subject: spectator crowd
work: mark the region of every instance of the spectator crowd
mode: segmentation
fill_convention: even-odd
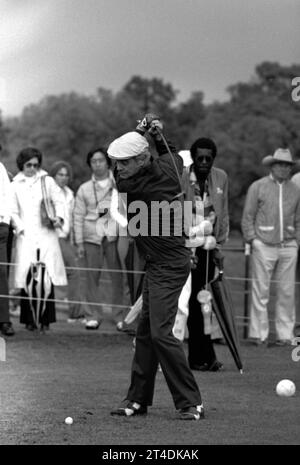
[[[103,309],[99,297],[101,272],[106,264],[109,270],[112,316],[116,331],[126,331],[125,315],[139,297],[126,271],[141,270],[141,261],[149,259],[149,251],[137,259],[132,254],[132,240],[138,239],[130,227],[128,210],[121,191],[122,178],[133,178],[135,173],[130,174],[135,139],[123,145],[122,165],[118,167],[119,182],[115,182],[118,163],[103,147],[93,148],[86,155],[85,161],[90,169],[90,178],[79,187],[75,195],[70,186],[72,182],[72,167],[63,160],[56,161],[47,173],[43,168],[43,155],[37,147],[27,147],[21,150],[16,159],[18,173],[13,177],[0,161],[0,331],[5,336],[14,336],[9,307],[9,295],[20,299],[20,322],[30,331],[47,331],[56,320],[55,301],[56,286],[67,286],[69,308],[68,321],[84,323],[86,330],[97,330],[103,321]],[[300,173],[293,174],[297,165],[289,148],[274,148],[274,154],[262,157],[262,163],[270,172],[249,186],[241,222],[244,241],[251,245],[252,257],[251,278],[252,286],[248,337],[256,345],[267,344],[269,336],[269,323],[268,306],[272,279],[276,282],[275,320],[276,344],[280,346],[291,344],[295,336],[300,336],[299,307],[295,282],[300,280],[300,267],[298,253],[300,242]],[[217,360],[212,341],[212,333],[207,334],[199,293],[223,266],[222,248],[229,235],[228,190],[231,175],[213,166],[218,151],[213,140],[201,136],[189,149],[180,152],[183,168],[180,183],[184,200],[192,204],[191,214],[184,218],[186,242],[191,264],[191,273],[183,289],[188,295],[187,325],[188,337],[188,361],[191,370],[216,371],[222,370],[222,363]],[[134,199],[135,185],[129,182],[127,192]],[[167,193],[168,187],[165,181],[157,185],[157,189]],[[184,256],[178,247],[178,257],[169,256],[171,261]],[[150,196],[154,201],[158,198],[154,191]],[[81,270],[85,272],[83,287]],[[158,254],[164,255],[165,251],[157,249]],[[134,261],[139,259],[137,269]],[[174,269],[176,276],[181,271]],[[169,279],[174,271],[169,270]]]

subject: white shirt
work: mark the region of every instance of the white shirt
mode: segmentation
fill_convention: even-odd
[[[108,177],[103,180],[97,180],[97,182],[101,189],[105,189],[108,186],[110,182],[110,178]]]

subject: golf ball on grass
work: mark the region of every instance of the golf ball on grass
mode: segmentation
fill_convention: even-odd
[[[73,424],[73,418],[71,417],[66,417],[65,420],[65,424],[69,425]]]
[[[293,381],[286,379],[284,379],[277,383],[276,390],[277,395],[285,397],[290,397],[294,395],[296,391],[296,387]]]

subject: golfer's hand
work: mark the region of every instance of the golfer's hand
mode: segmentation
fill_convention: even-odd
[[[156,115],[152,113],[147,113],[143,118],[143,119],[138,121],[139,125],[135,128],[138,130],[144,133],[150,129],[151,127],[151,123],[156,120],[159,121],[159,117]]]
[[[161,121],[159,119],[155,119],[151,121],[149,130],[148,131],[150,135],[156,139],[160,139],[160,133],[163,129],[163,125]]]
[[[84,258],[85,254],[85,249],[83,244],[78,244],[77,247],[77,256],[79,259]]]

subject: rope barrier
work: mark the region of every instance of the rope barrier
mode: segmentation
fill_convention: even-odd
[[[89,271],[101,272],[116,273],[135,274],[144,275],[146,271],[124,270],[120,269],[98,268],[76,267],[65,267],[66,270]],[[261,282],[261,279],[255,279],[251,277],[250,278],[242,277],[235,277],[224,275],[227,280],[246,282],[245,281],[253,282],[251,281],[257,281]],[[300,285],[300,281],[285,281],[272,279],[268,281],[271,283],[293,283],[296,285]],[[16,266],[19,264],[15,263],[0,262],[0,267],[1,265],[10,266]]]
[[[107,272],[111,273],[114,272],[124,273],[141,274],[145,274],[145,272],[143,271],[128,270],[118,269],[95,268],[79,267],[67,267],[66,265],[65,269],[68,270],[88,271]],[[0,262],[0,267],[1,265],[10,266],[16,266],[20,265],[18,263],[14,263]]]
[[[121,308],[127,308],[127,309],[131,306],[127,305],[123,305],[99,302],[95,303],[96,302],[79,301],[64,299],[63,300],[59,299],[52,299],[46,298],[47,302],[60,303],[65,304],[65,305],[70,303],[75,304],[86,304],[96,306],[107,306]],[[8,298],[14,300],[31,300],[38,301],[43,300],[42,298],[17,295],[4,294],[0,294],[0,298]]]
[[[65,300],[57,299],[47,299],[49,298],[45,299],[49,302],[66,304],[86,304],[100,307],[103,306],[107,306],[117,308],[124,308],[128,309],[130,306],[127,305],[113,304],[105,302],[95,302],[79,301],[64,299]],[[20,295],[14,296],[2,294],[1,293],[0,298],[11,298],[19,300],[26,300],[37,301],[42,300],[39,298],[30,297],[24,296],[18,296]],[[250,321],[250,317],[241,316],[237,315],[233,315],[236,320],[243,320],[242,324],[239,323],[239,326],[244,326],[247,324],[245,320]],[[272,319],[269,319],[269,322],[275,323],[276,320]],[[296,321],[295,324],[300,324],[300,321]]]

